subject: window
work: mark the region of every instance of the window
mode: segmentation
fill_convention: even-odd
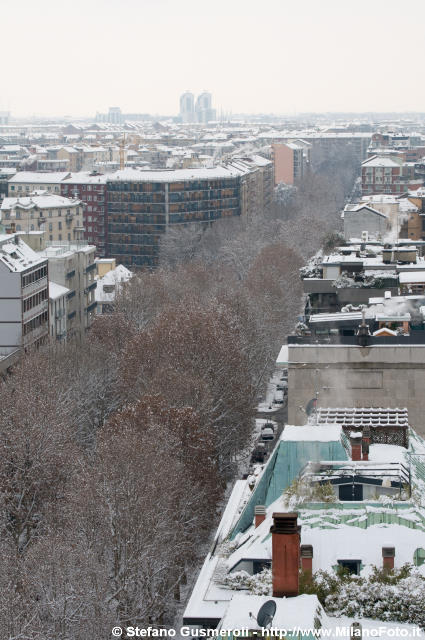
[[[52,231],[53,230],[53,226],[52,223],[49,223],[49,231]]]
[[[58,237],[59,241],[63,240],[62,239],[62,235],[60,233]]]
[[[421,548],[417,548],[414,553],[413,561],[415,566],[420,566],[424,564],[425,562],[425,549]]]
[[[49,217],[52,217],[52,211],[50,210],[48,214]]]
[[[361,564],[361,560],[338,560],[338,565],[343,568],[348,570],[349,573],[352,574],[356,575],[360,575]]]
[[[62,223],[60,220],[58,223],[58,229],[61,230],[62,228]]]

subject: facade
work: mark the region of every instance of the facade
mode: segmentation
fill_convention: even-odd
[[[194,96],[191,92],[187,91],[180,97],[180,117],[183,123],[191,123],[195,121],[194,100]]]
[[[77,199],[71,199],[49,193],[39,195],[33,195],[21,197],[5,197],[0,208],[2,224],[7,228],[11,227],[18,231],[32,231],[45,230],[46,238],[49,242],[77,241],[83,233],[83,203]]]
[[[375,337],[369,346],[363,347],[359,345],[356,337],[336,340],[331,344],[313,342],[306,339],[289,343],[288,392],[288,419],[291,424],[302,425],[305,421],[305,410],[310,401],[317,398],[318,407],[338,407],[345,406],[358,407],[373,406],[396,407],[407,407],[411,425],[420,433],[424,433],[423,418],[423,397],[422,390],[425,384],[425,345],[408,336],[404,337]]]
[[[95,290],[97,285],[95,279],[96,267],[95,258],[96,248],[90,245],[62,243],[48,247],[38,255],[48,260],[49,268],[49,277],[51,281],[68,289],[67,298],[66,332],[68,336],[73,335],[80,336],[90,328],[96,312]]]
[[[65,342],[67,335],[68,294],[70,290],[52,281],[49,281],[49,335],[51,339]]]
[[[48,320],[49,316],[48,299],[48,266],[46,258],[36,253],[16,234],[0,235],[0,369],[3,360],[7,360],[9,356],[31,347],[36,346],[45,340],[49,335]]]
[[[275,171],[275,184],[283,183],[293,185],[301,181],[304,175],[305,169],[304,150],[302,146],[291,142],[286,143],[276,143],[272,145],[272,149]]]
[[[398,194],[406,193],[411,189],[416,189],[423,185],[423,181],[415,177],[415,164],[405,162],[396,155],[378,155],[365,160],[362,164],[362,195],[379,194]]]
[[[8,182],[17,172],[16,168],[6,167],[4,168],[0,168],[0,203],[8,194]]]
[[[10,112],[6,111],[0,111],[0,125],[8,125],[9,123],[10,116]]]
[[[52,172],[40,173],[30,171],[32,172],[18,172],[9,180],[8,185],[9,185],[8,192],[9,197],[19,197],[28,196],[35,191],[46,191],[55,194],[60,195],[61,191],[60,182],[69,175],[69,171],[63,172]]]
[[[108,271],[101,277],[97,278],[97,286],[95,291],[95,295],[97,304],[97,314],[103,314],[110,313],[113,311],[115,298],[117,294],[122,288],[124,284],[130,280],[133,274],[127,268],[122,265],[119,265]],[[98,269],[100,264],[96,261]]]
[[[348,204],[344,209],[343,215],[344,229],[344,237],[348,240],[351,238],[361,239],[362,237],[378,239],[383,239],[390,229],[390,225],[387,215],[367,205],[361,204]]]
[[[160,239],[169,226],[195,222],[209,225],[216,219],[240,215],[240,171],[229,167],[217,167],[209,169],[194,169],[170,171],[146,172],[127,169],[119,172],[110,177],[107,182],[108,216],[108,236],[107,255],[116,259],[117,263],[137,267],[157,267]]]
[[[94,244],[98,249],[98,253],[101,257],[105,255],[107,240],[107,191],[106,182],[107,176],[99,174],[95,172],[79,172],[69,174],[66,178],[61,181],[60,186],[62,196],[67,197],[79,198],[85,205],[83,211],[83,216],[84,238],[89,244]]]
[[[95,244],[98,249],[98,254],[104,257],[106,249],[107,223],[107,199],[106,176],[94,171],[78,172],[69,172],[48,173],[26,172],[17,172],[8,182],[8,196],[13,197],[29,196],[32,192],[41,190],[71,199],[78,199],[83,203],[81,220],[79,220],[84,239],[90,244]],[[52,241],[64,241],[68,239],[67,235],[63,235],[62,240],[57,237]]]
[[[196,118],[198,123],[206,123],[210,121],[215,120],[216,116],[216,112],[212,107],[212,95],[208,92],[203,92],[197,97],[195,107]]]

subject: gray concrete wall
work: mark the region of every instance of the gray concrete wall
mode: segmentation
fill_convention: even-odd
[[[318,407],[359,407],[408,408],[410,424],[421,434],[425,434],[425,345],[395,346],[386,345],[362,348],[357,346],[323,345],[289,345],[288,388],[288,424],[303,425],[306,419],[304,408],[318,391]]]
[[[363,209],[359,211],[344,211],[344,235],[345,239],[356,238],[361,238],[362,231],[368,231],[370,235],[376,237],[379,235],[384,236],[388,229],[388,223],[387,219],[366,209]]]

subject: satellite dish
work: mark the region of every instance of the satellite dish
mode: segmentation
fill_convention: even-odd
[[[273,600],[267,600],[261,607],[257,615],[257,622],[260,627],[265,628],[272,623],[276,610],[276,602]]]

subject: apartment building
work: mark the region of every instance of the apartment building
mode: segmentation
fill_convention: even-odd
[[[83,232],[83,203],[77,199],[71,199],[47,192],[39,195],[33,195],[21,197],[6,197],[2,202],[0,209],[2,224],[7,228],[9,227],[17,231],[30,231],[45,230],[47,240],[51,242],[74,241],[78,240]]]
[[[59,195],[61,192],[60,182],[69,175],[69,171],[63,172],[45,172],[23,171],[15,174],[8,182],[9,186],[8,193],[9,197],[22,197],[38,190],[45,191]]]
[[[67,174],[69,175],[61,181],[60,186],[62,196],[67,197],[79,198],[85,204],[83,214],[84,239],[90,244],[94,244],[98,249],[98,255],[105,256],[107,237],[107,188],[106,186],[107,176],[94,172],[79,172]]]
[[[415,178],[415,167],[414,163],[403,162],[401,158],[395,155],[376,155],[362,162],[362,195],[377,194],[399,194],[406,193],[410,190],[419,188],[423,183],[422,179]]]
[[[68,294],[71,292],[68,288],[49,280],[49,335],[51,339],[65,342],[67,335]]]
[[[48,266],[47,259],[34,251],[16,234],[0,235],[0,370],[4,370],[9,364],[14,355],[19,354],[22,350],[39,344],[48,337],[49,330],[48,325],[49,312],[48,305]]]
[[[98,249],[98,255],[104,256],[106,249],[107,219],[107,202],[106,177],[96,172],[83,171],[69,172],[52,173],[18,172],[8,181],[8,196],[17,197],[27,196],[37,190],[42,190],[71,199],[79,199],[82,203],[82,214],[79,220],[84,239],[90,244],[95,244]],[[62,238],[54,237],[52,241],[68,241],[68,237],[62,234]],[[71,237],[71,242],[76,239]]]
[[[51,281],[69,290],[66,296],[66,332],[68,336],[73,335],[80,336],[90,328],[96,312],[95,290],[97,285],[95,280],[96,268],[95,257],[96,247],[90,245],[66,243],[58,244],[45,248],[39,255],[48,260],[49,268],[49,277]],[[59,326],[59,331],[63,330]]]
[[[304,148],[300,145],[293,142],[277,143],[272,145],[272,153],[274,161],[275,171],[275,184],[283,183],[293,185],[301,181],[304,175],[305,167]]]
[[[195,222],[209,225],[215,220],[241,214],[240,193],[241,171],[231,166],[210,168],[152,172],[126,169],[108,177],[107,186],[108,214],[108,234],[107,255],[128,266],[143,267],[157,267],[160,239],[168,226]]]

